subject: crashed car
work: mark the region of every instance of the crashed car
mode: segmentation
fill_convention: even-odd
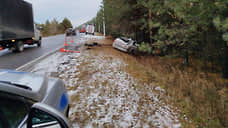
[[[47,78],[46,76],[38,75],[30,73],[14,71],[10,70],[0,70],[0,113],[0,128],[34,128],[42,127],[53,128],[51,127],[59,128],[57,127],[63,128],[67,128],[70,126],[66,116],[68,116],[69,110],[69,99],[65,87],[64,83],[60,80],[55,78]]]
[[[113,42],[113,47],[124,52],[130,53],[132,54],[136,54],[138,50],[138,44],[136,43],[137,42],[129,38],[123,37],[122,37],[120,38],[115,39],[114,44]]]

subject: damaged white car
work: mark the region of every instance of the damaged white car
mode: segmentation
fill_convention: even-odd
[[[113,47],[124,52],[130,53],[132,54],[136,54],[138,50],[138,46],[137,42],[131,39],[131,38],[122,37],[120,38],[115,39],[114,44],[113,42]]]

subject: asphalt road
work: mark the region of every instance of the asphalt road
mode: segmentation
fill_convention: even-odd
[[[65,36],[63,35],[59,35],[57,36],[47,37],[42,39],[42,45],[40,48],[35,45],[25,45],[25,48],[23,52],[19,53],[14,53],[7,49],[0,51],[0,69],[15,69],[37,58],[59,48],[64,45],[65,40]],[[68,37],[68,42],[70,42],[70,37]],[[77,38],[80,36],[76,36],[73,38]]]

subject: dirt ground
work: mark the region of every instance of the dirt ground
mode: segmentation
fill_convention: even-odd
[[[143,127],[148,128],[178,128],[182,127],[181,122],[179,119],[179,110],[171,105],[166,104],[164,101],[168,101],[169,99],[165,94],[165,90],[160,87],[155,87],[151,82],[150,84],[146,83],[141,80],[142,77],[137,78],[137,74],[130,73],[128,69],[132,66],[126,63],[126,58],[131,58],[131,55],[124,53],[112,48],[112,40],[108,38],[84,36],[80,43],[92,44],[95,42],[99,44],[99,46],[84,46],[81,51],[81,53],[57,53],[44,60],[37,65],[32,72],[39,73],[43,73],[60,78],[65,81],[68,92],[71,99],[70,120],[74,127],[115,128],[121,128],[132,127],[139,128]],[[52,64],[52,68],[47,66]]]

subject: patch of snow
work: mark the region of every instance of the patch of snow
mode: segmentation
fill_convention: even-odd
[[[96,123],[97,127],[102,127],[105,125],[113,125],[116,127],[134,127],[138,126],[143,127],[156,127],[160,128],[167,127],[178,128],[182,126],[177,120],[177,113],[171,110],[169,106],[164,104],[159,98],[160,94],[156,94],[152,92],[154,86],[147,85],[143,85],[149,90],[137,90],[131,85],[138,84],[129,74],[122,70],[123,67],[128,66],[120,60],[117,59],[113,60],[109,59],[104,55],[99,55],[96,57],[89,55],[83,54],[81,57],[85,59],[84,61],[88,62],[88,60],[92,62],[88,64],[85,70],[92,71],[90,72],[97,71],[93,73],[88,81],[84,81],[83,84],[78,84],[79,87],[77,95],[79,95],[85,101],[74,102],[74,107],[71,111],[72,120],[77,120],[77,115],[74,115],[80,112],[85,112],[86,116],[90,117],[91,120],[88,121],[86,127],[91,126]],[[74,123],[79,126],[83,127],[83,125],[79,123]],[[157,87],[155,90],[162,91],[162,89]],[[93,90],[88,91],[89,88]],[[147,99],[144,99],[146,95]],[[154,100],[154,103],[150,102]],[[89,113],[85,111],[91,111]]]
[[[31,72],[33,72],[39,74],[44,74],[48,73],[49,76],[51,72],[57,72],[57,69],[60,63],[62,62],[59,62],[65,60],[63,59],[61,54],[57,53],[57,54],[52,55],[45,59],[40,62],[41,63],[36,64]]]
[[[165,92],[165,90],[158,86],[158,87],[155,88],[156,92],[157,91]]]
[[[90,35],[87,35],[83,36],[83,38],[92,39],[105,39],[105,36],[98,36]]]

